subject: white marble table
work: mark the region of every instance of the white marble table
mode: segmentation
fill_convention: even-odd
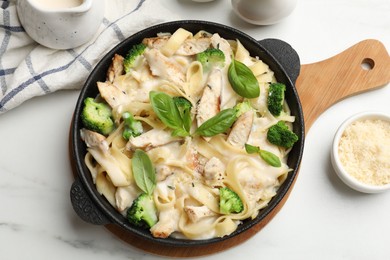
[[[79,91],[62,91],[28,101],[21,106],[0,116],[0,259],[81,259],[88,260],[111,259],[159,259],[122,242],[104,228],[85,223],[74,213],[69,198],[69,190],[73,181],[68,156],[68,138],[69,124]],[[390,192],[371,195],[358,193],[345,186],[334,173],[330,161],[330,149],[333,136],[337,128],[347,117],[360,111],[375,110],[390,113],[390,85],[383,88],[346,99],[333,106],[320,116],[307,135],[304,156],[297,182],[286,204],[273,220],[255,236],[238,246],[203,259],[390,259],[389,243],[390,239]],[[380,40],[390,52],[390,0],[300,0],[294,12],[282,22],[273,26],[261,27],[248,24],[238,19],[233,13],[228,0],[218,0],[208,3],[196,3],[189,0],[165,0],[164,4],[185,19],[202,19],[226,24],[242,30],[257,39],[278,38],[290,43],[299,54],[303,64],[319,61],[336,54],[364,39],[372,38]]]

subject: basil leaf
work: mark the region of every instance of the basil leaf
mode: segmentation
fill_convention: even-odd
[[[234,59],[233,58],[228,70],[228,78],[231,85],[234,91],[241,96],[247,98],[257,98],[260,94],[260,88],[257,80],[255,76],[251,70],[244,64]]]
[[[184,129],[189,133],[190,131],[191,126],[192,122],[190,108],[189,110],[185,110],[183,113],[183,117],[182,117]]]
[[[151,161],[148,155],[144,151],[137,149],[134,153],[131,160],[132,164],[132,171],[134,179],[138,187],[147,194],[151,195],[155,187],[156,183],[156,175]]]
[[[258,153],[260,152],[260,148],[249,144],[245,144],[245,149],[248,154]]]
[[[158,117],[165,125],[174,130],[180,129],[185,131],[177,131],[174,133],[179,133],[181,134],[176,136],[188,136],[189,132],[184,129],[184,125],[179,111],[172,97],[162,92],[151,91],[149,94],[151,104],[154,111]]]
[[[231,127],[236,120],[237,118],[237,109],[231,108],[220,111],[218,114],[204,122],[203,124],[198,127],[195,133],[206,137],[211,137],[224,132]]]
[[[187,131],[185,129],[181,129],[180,128],[173,130],[172,135],[173,136],[177,136],[184,137],[189,135]]]
[[[279,158],[279,157],[272,153],[268,151],[264,150],[260,150],[259,153],[260,157],[266,162],[270,165],[274,167],[281,167],[281,162]]]
[[[178,110],[183,123],[183,126],[186,131],[189,132],[191,127],[192,121],[191,115],[191,111],[192,105],[190,101],[183,97],[173,97],[173,100]]]
[[[260,149],[260,147],[254,146],[249,144],[245,144],[245,149],[248,154],[251,154],[258,153],[259,155],[265,162],[274,167],[281,167],[281,162],[278,156],[268,151]]]
[[[152,91],[149,94],[151,104],[154,111],[161,121],[167,126],[174,129],[180,127],[182,124],[180,115],[178,110],[173,100],[173,98],[166,94],[162,92],[158,92]]]

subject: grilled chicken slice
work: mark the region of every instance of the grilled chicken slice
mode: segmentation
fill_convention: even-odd
[[[146,132],[136,137],[131,137],[126,145],[126,149],[129,150],[134,150],[138,148],[143,148],[141,149],[149,150],[152,148],[160,146],[177,141],[179,141],[182,139],[180,137],[176,137],[172,136],[170,131],[163,130],[159,129],[153,129],[151,130]]]
[[[172,82],[179,86],[183,85],[185,81],[185,73],[181,69],[180,65],[177,64],[174,59],[169,58],[162,54],[159,50],[155,49],[152,49],[145,51],[144,55],[150,67],[152,75],[160,77],[164,79]]]
[[[143,39],[142,43],[146,45],[147,45],[148,48],[153,49],[161,49],[166,43],[170,37],[169,35],[165,35],[167,36],[152,37]]]
[[[179,55],[188,56],[194,55],[201,52],[205,51],[210,45],[210,38],[206,38],[194,39],[190,38],[192,39],[187,39],[180,47],[176,52],[175,54]]]
[[[228,136],[227,141],[232,145],[238,147],[244,147],[244,146],[248,139],[250,134],[253,123],[254,117],[254,111],[250,110],[241,115],[233,125],[231,131]]]
[[[132,205],[133,201],[138,197],[139,193],[139,189],[137,189],[137,187],[133,185],[129,185],[129,186],[122,187],[118,187],[115,193],[115,196],[116,206],[119,211],[122,212]]]
[[[190,148],[187,153],[186,156],[187,166],[192,169],[194,170],[194,174],[201,173],[199,174],[203,173],[205,164],[208,160],[208,159],[199,153],[196,149],[192,148]]]
[[[198,126],[199,126],[209,119],[217,114],[220,110],[220,99],[222,87],[222,70],[214,69],[211,73],[206,84],[206,87],[204,88],[202,96],[197,107],[197,113],[196,117]]]
[[[109,149],[109,146],[106,140],[106,137],[98,133],[84,128],[80,130],[82,140],[86,143],[87,147],[92,148],[97,148],[103,152],[103,153],[107,153]]]
[[[223,81],[224,83],[222,88],[222,92],[220,100],[220,105],[221,109],[225,109],[234,106],[241,97],[236,93],[230,85],[229,83],[227,71],[231,63],[233,54],[232,49],[229,43],[226,39],[221,38],[218,34],[213,34],[211,38],[211,44],[214,48],[218,48],[224,53],[225,57],[225,64],[223,76]]]
[[[191,56],[204,51],[205,50],[210,47],[210,39],[209,37],[205,37],[203,38],[196,39],[192,38],[186,39],[184,42],[180,47],[175,53],[175,54],[185,56]],[[151,49],[161,49],[165,44],[168,41],[169,37],[165,36],[161,37],[148,38],[143,41],[144,45],[145,44]]]
[[[128,98],[126,92],[122,90],[110,82],[106,81],[108,82],[97,82],[97,84],[99,91],[101,95],[112,108],[114,108],[118,106],[118,105],[125,104]]]
[[[221,187],[226,176],[225,170],[226,170],[225,166],[222,162],[222,161],[215,157],[212,157],[205,165],[203,174],[205,181],[208,186],[215,187]]]
[[[185,212],[190,220],[190,221],[194,223],[199,221],[200,220],[205,217],[217,215],[205,205],[204,205],[205,206],[185,206],[184,209]]]
[[[122,55],[115,54],[112,60],[112,62],[107,72],[107,80],[112,83],[116,77],[120,76],[120,75],[124,74],[124,68],[123,63],[124,57],[120,56]]]

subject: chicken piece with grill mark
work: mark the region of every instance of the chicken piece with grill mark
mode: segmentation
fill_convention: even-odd
[[[204,206],[186,206],[184,207],[184,211],[187,215],[190,221],[194,223],[206,217],[213,216],[217,215],[216,214],[216,213],[209,209],[207,206],[203,205]]]
[[[196,117],[197,121],[197,125],[199,126],[209,119],[216,115],[220,110],[220,99],[222,87],[223,80],[222,79],[222,71],[218,69],[214,69],[210,74],[202,95],[197,107],[197,113]]]
[[[254,117],[254,110],[249,110],[240,116],[233,125],[231,130],[228,136],[227,140],[231,145],[242,148],[248,140],[252,128]]]
[[[124,68],[123,63],[124,57],[120,55],[116,54],[115,54],[112,60],[112,62],[107,72],[107,81],[113,83],[116,77],[117,77],[124,74]]]
[[[138,148],[149,150],[156,147],[160,146],[177,141],[181,141],[181,138],[179,137],[172,136],[171,131],[164,130],[160,129],[152,129],[136,137],[131,137],[126,145],[126,149],[129,150],[134,150]]]
[[[117,107],[119,105],[124,104],[128,101],[128,96],[125,91],[119,88],[115,85],[108,81],[104,82],[97,82],[97,84],[101,97],[113,108]]]
[[[189,56],[196,55],[196,54],[205,51],[208,47],[209,49],[211,41],[209,37],[204,37],[202,38],[196,39],[190,38],[185,40],[183,43],[175,53],[175,55]],[[167,36],[161,36],[163,37],[158,37],[148,38],[144,39],[143,43],[149,47],[151,49],[161,49],[166,43],[169,39],[169,37]]]
[[[145,51],[144,55],[150,67],[151,72],[153,76],[157,76],[172,82],[181,88],[183,86],[186,79],[185,74],[181,69],[180,65],[173,59],[169,58],[162,54],[159,50],[155,49],[152,49]]]

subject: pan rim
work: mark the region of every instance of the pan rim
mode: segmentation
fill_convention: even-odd
[[[291,190],[297,177],[303,154],[304,142],[304,122],[301,105],[295,85],[292,81],[284,68],[275,57],[256,40],[250,36],[237,29],[225,25],[207,21],[195,20],[179,20],[159,24],[146,28],[130,36],[118,44],[106,53],[90,73],[79,95],[76,105],[72,122],[71,147],[76,165],[77,174],[91,199],[95,204],[107,217],[111,222],[133,233],[138,236],[163,245],[174,246],[195,246],[206,245],[224,241],[245,232],[260,222],[275,210],[275,209],[288,194]],[[135,39],[144,38],[146,34],[162,29],[172,27],[184,27],[187,25],[195,25],[207,27],[208,29],[218,28],[218,30],[226,30],[240,38],[244,38],[258,46],[259,49],[271,58],[285,76],[292,88],[293,95],[296,99],[299,114],[295,115],[297,122],[301,127],[299,133],[300,139],[296,146],[298,147],[297,162],[293,168],[289,165],[293,170],[289,175],[285,182],[278,190],[274,198],[270,201],[269,205],[260,211],[255,219],[249,221],[250,223],[245,225],[241,224],[238,229],[226,237],[199,240],[181,239],[172,238],[158,239],[147,235],[142,231],[123,221],[124,217],[118,212],[114,212],[106,209],[108,205],[115,210],[112,206],[106,203],[101,203],[104,199],[97,191],[94,185],[91,185],[83,165],[84,158],[81,154],[78,148],[80,144],[80,126],[79,117],[82,106],[83,100],[86,96],[88,91],[95,82],[92,82],[96,73],[104,67],[118,51],[126,46]]]

